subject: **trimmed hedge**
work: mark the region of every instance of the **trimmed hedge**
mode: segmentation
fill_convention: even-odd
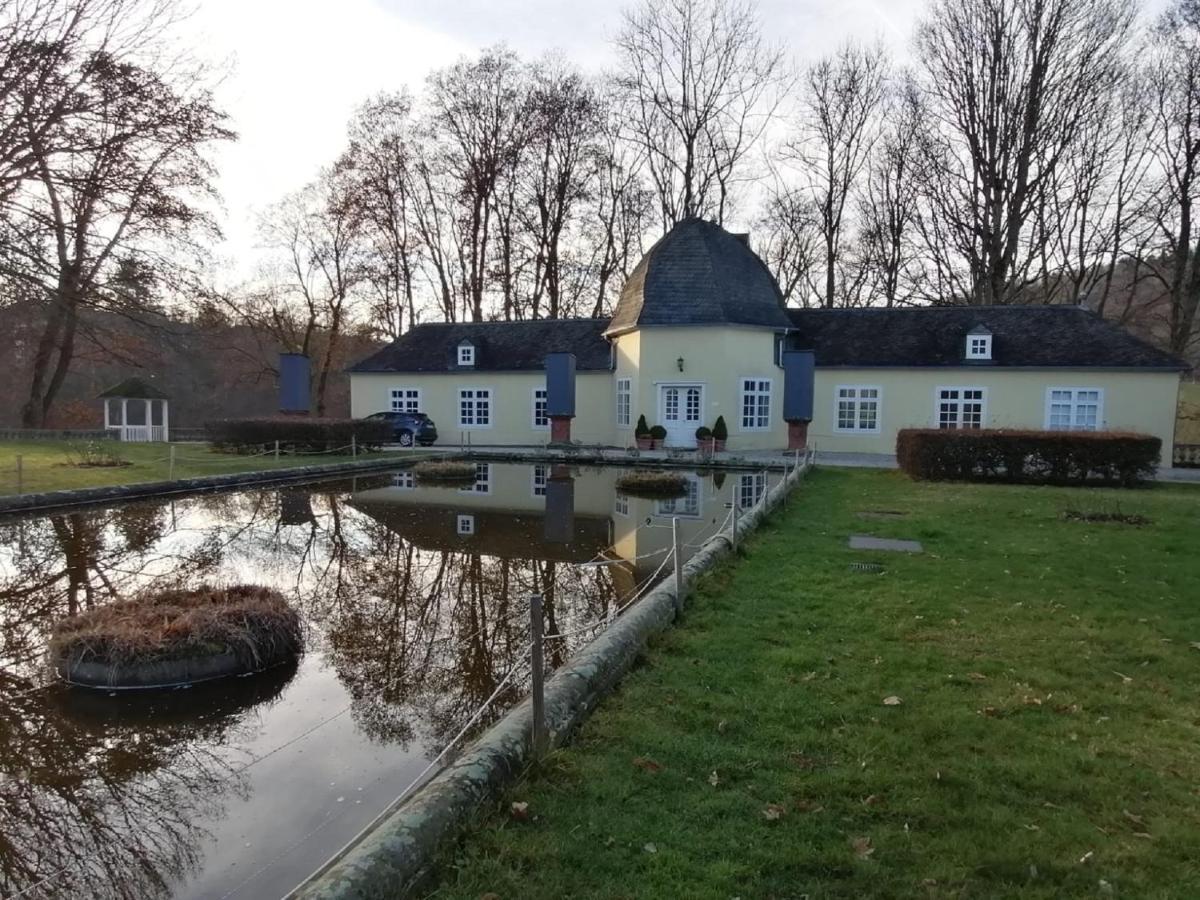
[[[900,468],[916,480],[1004,481],[1014,483],[1067,485],[1097,484],[1133,486],[1153,476],[1161,451],[1161,439],[1147,435],[1123,432],[904,429],[897,436],[896,454]]]
[[[384,420],[325,418],[290,416],[269,417],[220,420],[206,423],[205,428],[208,439],[216,449],[238,452],[252,452],[273,448],[275,441],[279,441],[281,447],[299,452],[317,452],[339,450],[349,453],[352,439],[360,450],[377,449],[394,438],[392,424]]]

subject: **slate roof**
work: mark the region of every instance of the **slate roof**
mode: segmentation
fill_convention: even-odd
[[[817,367],[930,367],[971,365],[1013,367],[1152,368],[1181,371],[1190,367],[1185,362],[1151,345],[1092,312],[1076,306],[997,306],[989,307],[937,307],[826,309],[792,309],[787,311],[796,330],[788,339],[793,348],[814,350]],[[965,360],[965,336],[980,325],[992,332],[992,360]]]
[[[608,370],[610,366],[610,346],[603,336],[607,319],[541,319],[523,321],[472,323],[434,323],[418,325],[381,350],[350,368],[349,372],[464,372],[472,369],[457,365],[457,348],[462,341],[469,340],[476,347],[474,371],[507,371],[544,370],[546,354],[554,352],[575,353],[577,370]]]
[[[108,389],[98,395],[98,399],[113,398],[144,399],[158,400],[169,399],[168,395],[139,377],[131,377]]]
[[[786,328],[789,323],[777,283],[761,259],[750,248],[747,241],[724,230],[718,225],[694,217],[677,222],[643,257],[623,287],[616,311],[605,333],[614,334],[637,327],[650,326],[734,324]]]

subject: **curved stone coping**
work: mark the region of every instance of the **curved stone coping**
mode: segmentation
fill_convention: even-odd
[[[157,660],[119,667],[96,661],[71,662],[55,661],[54,668],[63,681],[73,686],[107,691],[124,690],[149,690],[189,686],[228,677],[258,674],[283,663],[296,656],[290,653],[271,656],[250,667],[232,651],[206,656]]]
[[[375,471],[389,471],[408,466],[427,457],[406,455],[401,457],[382,456],[364,460],[196,477],[171,481],[158,481],[7,496],[0,497],[0,514],[46,511],[69,507],[112,504],[124,501],[201,493],[225,488],[264,485],[313,480],[341,474],[353,474]]]
[[[508,713],[464,751],[462,755],[404,802],[387,809],[370,827],[289,896],[311,900],[359,900],[408,897],[428,873],[440,846],[467,824],[478,809],[519,777],[531,760],[532,708],[528,698]],[[631,667],[649,639],[667,628],[675,618],[676,601],[673,578],[668,577],[577,653],[547,682],[545,693],[546,717],[552,745],[559,745]],[[763,502],[738,518],[738,538],[753,531],[766,513],[780,503],[808,469],[807,465],[793,471],[765,495]],[[685,585],[689,585],[732,551],[727,531],[710,538],[684,566]]]

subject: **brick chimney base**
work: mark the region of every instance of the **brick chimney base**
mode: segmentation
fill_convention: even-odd
[[[805,421],[788,421],[788,450],[802,450],[807,448],[807,433],[809,422]]]
[[[551,443],[566,443],[571,441],[571,425],[572,417],[566,416],[550,416],[551,438]]]

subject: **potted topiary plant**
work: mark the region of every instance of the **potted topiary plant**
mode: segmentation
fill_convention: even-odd
[[[703,453],[709,453],[713,452],[714,446],[713,431],[706,426],[701,425],[695,432],[699,450]]]
[[[644,415],[640,415],[636,424],[634,433],[636,445],[639,450],[649,450],[653,448],[653,441],[651,435],[651,430]]]
[[[712,431],[712,435],[714,442],[714,450],[719,452],[725,450],[728,435],[726,423],[723,416],[719,416],[716,421]]]
[[[661,425],[655,425],[650,430],[650,435],[652,439],[652,445],[651,449],[661,449],[667,436],[667,431],[665,427]]]

